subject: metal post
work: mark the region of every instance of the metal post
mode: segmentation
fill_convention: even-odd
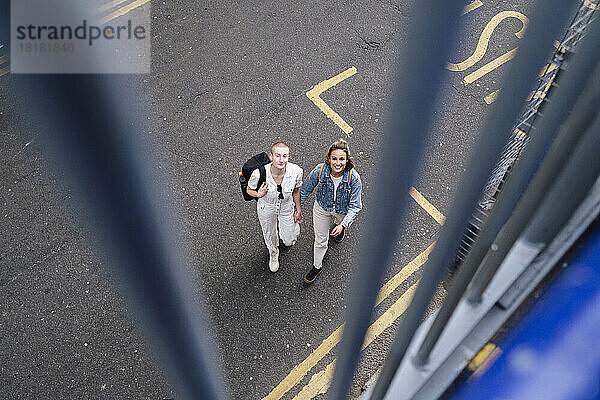
[[[479,302],[483,293],[506,255],[538,207],[545,193],[545,188],[549,187],[564,161],[569,155],[578,136],[590,122],[591,114],[597,107],[597,84],[597,72],[593,72],[600,59],[600,49],[597,45],[597,41],[600,36],[600,18],[591,23],[587,36],[583,38],[577,53],[573,54],[570,70],[564,80],[563,84],[557,88],[558,93],[547,109],[554,110],[570,107],[581,86],[588,78],[593,80],[589,88],[585,93],[572,114],[561,135],[563,145],[553,145],[540,169],[540,173],[536,175],[514,211],[512,216],[506,224],[493,247],[496,250],[490,251],[473,280],[468,298],[472,302]],[[539,155],[527,150],[519,164],[528,165],[529,170]],[[513,198],[517,195],[516,188],[508,188],[504,189],[507,198]],[[544,134],[549,125],[540,125],[540,134]],[[544,121],[550,121],[553,115],[548,111],[549,119],[544,118]],[[560,103],[556,107],[553,103]]]
[[[551,39],[559,34],[572,6],[563,1],[551,1],[537,2],[529,27],[515,58],[511,64],[498,98],[487,117],[485,126],[474,149],[467,169],[468,177],[464,174],[458,187],[461,189],[456,196],[451,210],[441,231],[440,238],[424,268],[422,279],[411,304],[405,315],[399,331],[375,388],[371,399],[378,400],[383,398],[408,347],[434,292],[446,269],[454,256],[467,220],[475,207],[483,187],[495,165],[496,158],[507,141],[513,123],[517,118],[524,100],[536,79],[539,68],[547,57]]]
[[[571,66],[563,81],[556,89],[552,97],[555,101],[550,101],[536,131],[522,157],[516,164],[502,190],[490,215],[472,248],[463,262],[445,300],[423,342],[418,352],[418,359],[426,360],[451,316],[481,262],[497,235],[512,213],[520,197],[552,143],[560,126],[567,117],[584,84],[590,76],[595,81],[590,84],[575,107],[584,109],[572,115],[573,123],[566,123],[571,129],[561,130],[561,137],[557,139],[558,145],[553,147],[554,151],[562,153],[557,157],[561,160],[554,165],[558,168],[562,165],[583,133],[590,118],[589,113],[592,109],[597,109],[600,104],[600,68],[593,70],[587,54],[579,53],[576,62],[580,60],[583,62]]]
[[[156,164],[151,161],[151,153],[137,146],[143,121],[137,120],[135,110],[131,105],[140,101],[130,90],[133,80],[126,76],[72,75],[13,75],[11,79],[27,103],[32,119],[40,123],[46,145],[54,147],[64,170],[71,179],[71,187],[83,206],[81,223],[85,223],[98,233],[115,266],[111,271],[125,283],[124,297],[135,312],[155,350],[161,355],[179,397],[190,399],[220,399],[225,396],[210,331],[210,326],[199,300],[194,295],[187,272],[189,265],[177,240],[183,237],[173,220],[164,215],[159,204],[155,202],[159,180],[151,172]],[[0,27],[10,27],[9,14],[0,13]],[[0,37],[0,43],[9,44],[9,36]],[[5,35],[7,30],[0,28],[0,34]],[[113,90],[115,85],[120,85],[118,92]]]
[[[600,159],[598,155],[600,147],[600,110],[596,109],[594,120],[568,161],[541,205],[530,225],[525,232],[524,239],[529,242],[546,244],[550,243],[566,223],[598,179],[600,172]]]
[[[416,174],[418,163],[430,125],[437,97],[441,90],[441,83],[445,73],[445,66],[451,53],[453,40],[458,31],[458,22],[464,6],[464,0],[440,1],[426,0],[415,2],[415,16],[408,35],[406,49],[400,53],[411,57],[398,57],[402,62],[396,88],[395,107],[386,128],[375,187],[375,195],[369,206],[370,211],[366,234],[358,252],[358,266],[353,278],[343,338],[339,348],[334,378],[330,392],[330,398],[339,400],[347,397],[366,331],[370,323],[373,307],[393,250],[408,200],[408,192]]]

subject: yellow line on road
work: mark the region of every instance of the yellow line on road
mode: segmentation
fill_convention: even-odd
[[[389,326],[399,317],[404,313],[411,301],[414,293],[419,283],[417,282],[404,292],[396,302],[381,315],[369,328],[365,336],[365,341],[362,346],[361,350],[365,348]]]
[[[584,5],[585,6],[593,10],[600,10],[600,6],[597,4],[592,3],[592,1],[588,0],[582,0]]]
[[[472,55],[462,62],[456,63],[448,63],[446,68],[452,71],[465,71],[474,65],[482,59],[486,53],[491,36],[495,29],[504,19],[511,18],[516,18],[520,20],[522,24],[522,28],[514,34],[519,38],[522,38],[529,21],[527,17],[523,14],[515,11],[502,11],[494,16],[485,27],[479,39],[475,50]]]
[[[551,64],[548,64],[540,71],[539,76],[542,77],[542,76],[547,75],[554,71],[558,69],[558,64],[553,63],[549,63]]]
[[[482,1],[478,0],[476,0],[466,6],[463,10],[463,15],[468,13],[478,8],[483,5]]]
[[[128,0],[115,0],[96,9],[96,13],[100,14],[105,12],[110,9]]]
[[[515,134],[515,138],[519,140],[524,140],[527,136],[526,132],[520,129],[516,128],[514,132]]]
[[[365,336],[365,340],[361,349],[362,351],[368,346],[397,319],[406,311],[411,301],[418,284],[418,282],[410,287],[391,307],[370,326]],[[335,359],[323,370],[314,375],[310,382],[292,399],[295,400],[307,400],[312,399],[318,394],[325,392],[333,377],[335,363]]]
[[[411,275],[421,267],[427,260],[429,255],[435,246],[435,242],[430,245],[430,246],[411,261],[398,273],[385,284],[380,291],[375,305],[378,305],[386,298]]]
[[[499,90],[497,90],[493,92],[484,97],[484,101],[489,105],[493,103],[496,100],[499,93]]]
[[[326,368],[320,371],[312,377],[309,383],[305,386],[302,389],[292,400],[305,400],[312,399],[319,394],[325,393],[327,389],[333,378],[333,376],[336,360],[335,360],[329,364],[328,364]]]
[[[10,69],[8,68],[1,68],[0,71],[0,77],[9,73],[10,71]]]
[[[488,73],[514,58],[517,51],[517,48],[511,50],[491,61],[486,64],[475,71],[471,73],[464,78],[464,83],[469,84],[479,79]]]
[[[311,369],[333,349],[341,341],[344,324],[342,324],[313,351],[307,358],[298,365],[266,396],[261,400],[278,400],[304,379]],[[388,310],[371,325],[366,334],[363,349],[367,346],[394,321],[404,312],[409,303],[417,284],[413,284]],[[435,241],[410,262],[397,274],[388,281],[380,290],[375,306],[377,306],[393,292],[425,263],[435,244]],[[308,396],[312,393],[318,393],[331,379],[333,371],[333,362],[322,371],[315,375],[311,381],[294,399],[298,400],[313,397],[297,397],[300,396]],[[412,186],[409,194],[439,223],[443,224],[445,217]]]
[[[411,187],[409,191],[410,196],[429,214],[442,226],[445,220],[445,216],[442,213],[438,211],[436,207],[431,204],[426,198],[413,187]]]
[[[352,67],[337,75],[318,84],[306,93],[307,96],[310,100],[348,135],[353,131],[353,128],[346,123],[335,111],[320,98],[320,94],[344,80],[354,75],[357,71],[355,67]]]
[[[286,393],[300,382],[306,375],[324,356],[328,354],[331,349],[337,345],[341,338],[344,325],[343,323],[326,339],[303,361],[290,372],[263,400],[274,400],[279,399]]]
[[[303,361],[290,372],[263,400],[277,400],[299,383],[318,362],[324,357],[338,344],[341,339],[344,325],[341,325],[326,339]],[[378,304],[396,289],[400,285],[405,281],[425,263],[429,254],[435,244],[432,244],[408,264],[397,274],[384,285],[379,294],[376,305]],[[367,333],[366,340],[369,344],[377,335],[382,326],[382,316],[373,324]],[[390,309],[396,309],[400,306],[395,305],[401,300],[399,300],[382,315],[391,315],[396,312]],[[406,298],[406,292],[400,298]]]
[[[119,9],[105,17],[100,20],[99,24],[102,25],[133,10],[134,9],[143,5],[149,2],[151,0],[138,0],[126,6]]]

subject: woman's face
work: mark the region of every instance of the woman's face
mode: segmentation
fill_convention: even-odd
[[[342,173],[344,171],[347,161],[347,159],[345,151],[340,149],[335,149],[330,153],[329,162],[333,172],[336,174]]]
[[[283,169],[287,165],[289,157],[289,148],[284,146],[277,146],[272,149],[271,155],[271,159],[275,167],[279,169]]]

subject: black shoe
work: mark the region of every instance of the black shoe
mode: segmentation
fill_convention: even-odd
[[[313,266],[311,270],[306,274],[304,278],[304,282],[308,284],[312,284],[320,273],[321,273],[322,268],[320,268],[318,269]]]
[[[345,228],[343,228],[341,233],[338,236],[334,237],[334,241],[337,243],[341,243],[343,240],[345,236]]]

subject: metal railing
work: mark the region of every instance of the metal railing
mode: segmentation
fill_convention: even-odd
[[[599,144],[598,80],[588,81],[598,66],[600,29],[598,21],[590,22],[590,12],[579,10],[552,63],[562,63],[557,70],[544,76],[524,113],[516,99],[526,99],[548,54],[547,38],[558,37],[574,4],[563,0],[538,1],[529,27],[479,137],[464,177],[435,247],[423,269],[423,275],[375,388],[370,394],[372,400],[383,399],[401,364],[419,368],[428,363],[432,352],[480,262],[491,247],[494,252],[485,269],[480,269],[470,300],[476,304],[507,252],[521,235],[530,243],[548,245],[584,200],[600,171],[597,155]],[[13,76],[13,80],[37,110],[46,132],[66,155],[62,161],[74,174],[91,213],[103,221],[98,227],[113,253],[122,261],[120,274],[128,284],[131,303],[145,305],[137,311],[162,350],[167,369],[183,398],[216,399],[227,397],[221,380],[216,373],[213,342],[202,306],[191,301],[189,282],[185,277],[186,263],[171,238],[177,227],[167,228],[160,208],[152,199],[156,184],[148,179],[133,143],[122,137],[134,138],[135,114],[125,107],[116,119],[112,109],[96,106],[108,103],[109,83],[94,76]],[[401,60],[393,115],[383,139],[383,152],[364,240],[360,245],[358,264],[353,280],[345,329],[329,397],[336,400],[346,399],[381,284],[406,210],[408,189],[414,180],[430,127],[436,98],[440,95],[447,60],[459,29],[458,22],[465,2],[454,0],[441,2],[415,1],[414,17],[403,53],[412,55]],[[412,359],[404,359],[431,298],[460,245],[461,235],[481,197],[482,189],[492,196],[495,204],[489,217],[486,212],[468,254],[444,306]],[[556,72],[567,69],[550,101],[547,90],[557,79]],[[577,175],[579,186],[565,197],[564,190]],[[535,120],[536,131],[526,149],[524,145]],[[575,52],[567,67],[562,65],[564,53]],[[590,33],[574,48],[587,24]],[[3,27],[11,25],[7,14],[1,15]],[[503,241],[493,242],[504,225]],[[505,154],[502,165],[495,164],[499,154]]]
[[[515,58],[495,107],[491,112],[461,184],[462,191],[457,195],[436,247],[426,265],[419,287],[403,321],[377,384],[369,394],[371,400],[384,398],[395,375],[415,378],[420,374],[397,370],[401,366],[422,372],[435,367],[450,368],[445,361],[433,366],[429,362],[433,350],[471,284],[468,300],[476,307],[501,264],[520,237],[534,247],[533,255],[549,245],[583,201],[597,179],[600,168],[593,155],[600,149],[598,116],[600,89],[598,75],[600,24],[591,18],[594,10],[586,5],[579,8],[561,46],[555,52],[553,62],[561,64],[540,82],[521,116],[513,129],[498,121],[499,116],[509,119],[515,107],[502,102],[504,93],[509,92],[508,99],[525,98],[523,90],[511,85],[518,81],[525,88],[530,87],[525,76],[536,63],[543,64],[543,54],[531,55],[532,49],[546,37],[555,37],[559,34],[554,28],[562,26],[562,21],[550,17],[551,12],[568,14],[568,5],[546,2],[535,10],[534,19],[546,21],[546,27],[532,24],[519,51],[528,55]],[[466,229],[467,245],[462,241],[460,257],[464,259],[443,306],[427,324],[415,342],[415,334],[421,318],[442,276],[445,263],[452,261],[453,236],[461,233],[461,222],[468,219],[469,204],[478,194],[477,187],[484,187],[484,200],[479,202],[477,212]],[[501,163],[492,170],[483,158],[495,154],[490,152],[490,132],[512,131],[513,135],[502,153]],[[417,384],[413,381],[400,386],[390,398],[411,398],[407,386]],[[567,65],[565,54],[571,53],[588,25],[589,37],[585,37]],[[483,186],[480,170],[492,172],[492,178]],[[567,71],[559,84],[557,73],[563,69]],[[525,146],[532,128],[536,130],[529,144]],[[409,358],[404,360],[410,345],[413,349]],[[550,86],[555,93],[548,96]],[[515,281],[518,276],[513,276],[508,280]],[[473,219],[479,224],[473,228]],[[488,208],[483,210],[482,203]]]
[[[527,144],[535,127],[536,122],[557,85],[559,75],[564,68],[564,64],[583,36],[585,29],[590,22],[597,9],[597,0],[586,3],[584,1],[577,10],[563,36],[561,41],[554,44],[556,48],[549,61],[540,73],[536,88],[529,95],[523,111],[517,121],[510,139],[500,155],[499,160],[482,192],[482,196],[465,231],[455,258],[449,268],[449,273],[455,273],[459,266],[465,259],[484,224],[509,174],[512,167]]]

